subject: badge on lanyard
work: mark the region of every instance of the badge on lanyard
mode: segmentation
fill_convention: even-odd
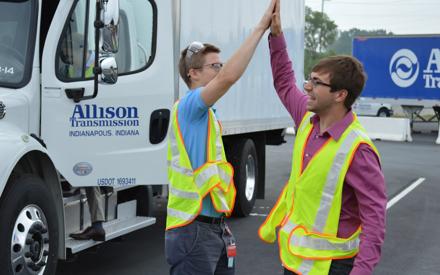
[[[225,229],[227,234],[229,238],[227,247],[226,248],[227,255],[228,259],[228,268],[232,268],[234,265],[234,260],[237,254],[236,245],[231,231],[227,225],[225,225]]]
[[[232,268],[234,263],[234,259],[236,256],[237,255],[236,246],[235,244],[231,244],[227,246],[227,250],[228,264],[228,268]]]

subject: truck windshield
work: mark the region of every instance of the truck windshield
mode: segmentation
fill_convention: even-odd
[[[31,75],[32,59],[36,29],[35,23],[36,13],[36,0],[31,0],[25,1],[0,1],[0,86],[14,88],[20,88],[27,84]]]

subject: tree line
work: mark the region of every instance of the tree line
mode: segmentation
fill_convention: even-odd
[[[321,58],[337,54],[341,54],[352,55],[352,39],[357,36],[381,36],[392,35],[394,34],[383,29],[373,30],[364,30],[355,28],[345,31],[338,30],[338,27],[333,20],[330,19],[326,13],[322,13],[317,11],[313,11],[310,7],[306,7],[305,14],[305,59],[304,70],[305,78],[307,78],[310,73],[313,66]]]

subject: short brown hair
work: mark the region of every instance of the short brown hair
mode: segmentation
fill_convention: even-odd
[[[220,49],[212,44],[203,43],[204,47],[198,52],[192,55],[189,62],[186,57],[189,46],[184,49],[181,53],[179,64],[179,71],[180,75],[189,88],[191,84],[191,80],[188,74],[190,69],[192,68],[196,69],[201,68],[204,64],[205,60],[205,56],[209,53],[220,53]]]
[[[338,55],[325,58],[321,60],[312,68],[312,72],[329,73],[330,77],[330,84],[332,87],[332,91],[337,91],[345,88],[348,92],[347,98],[345,99],[344,104],[347,109],[350,109],[356,99],[360,96],[367,78],[367,76],[360,61],[352,56],[342,55]]]

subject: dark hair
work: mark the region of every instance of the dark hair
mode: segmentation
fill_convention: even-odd
[[[367,78],[367,76],[360,61],[352,56],[340,55],[325,58],[321,60],[312,68],[312,72],[329,73],[330,80],[330,84],[332,87],[332,91],[337,91],[343,89],[347,89],[348,94],[344,102],[345,107],[349,110],[362,91]]]
[[[191,80],[189,76],[189,70],[192,68],[197,69],[203,67],[205,60],[205,56],[209,53],[220,53],[220,49],[212,44],[204,43],[204,47],[198,52],[192,55],[189,63],[186,56],[188,50],[187,46],[181,53],[179,64],[179,71],[180,75],[189,88],[191,84]]]

